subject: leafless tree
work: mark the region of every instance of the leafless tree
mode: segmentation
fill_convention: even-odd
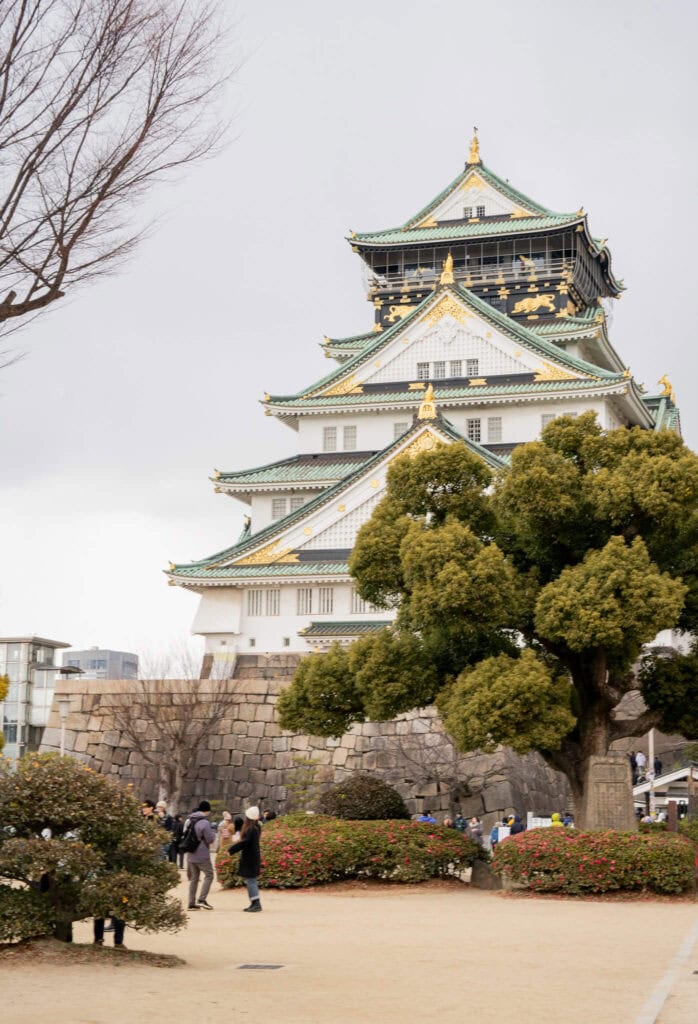
[[[110,271],[129,255],[146,230],[132,225],[133,206],[154,184],[183,166],[214,152],[226,128],[217,113],[219,93],[232,72],[225,61],[226,35],[221,19],[225,0],[0,0],[0,324],[12,329],[65,295],[72,286]]]
[[[135,692],[129,693],[129,703],[117,709],[114,716],[115,728],[121,731],[121,743],[135,751],[156,771],[158,798],[167,800],[169,807],[179,810],[184,781],[193,777],[199,765],[199,755],[206,747],[206,741],[224,718],[234,716],[239,700],[234,681],[184,680],[159,679],[138,682]]]

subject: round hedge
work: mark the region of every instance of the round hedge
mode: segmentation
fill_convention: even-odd
[[[493,870],[535,891],[564,893],[573,895],[621,890],[644,890],[659,893],[680,893],[693,887],[695,883],[695,844],[685,838],[669,833],[648,833],[611,831],[587,832],[570,829],[532,829],[497,844],[493,860]]]
[[[335,785],[323,794],[319,803],[320,810],[323,814],[349,820],[374,820],[409,819],[409,813],[401,796],[396,789],[381,780],[368,775],[358,774],[353,776],[345,782]]]

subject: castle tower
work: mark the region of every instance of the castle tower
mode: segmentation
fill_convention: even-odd
[[[646,397],[610,343],[605,306],[621,293],[606,243],[592,237],[585,212],[556,214],[520,193],[484,166],[475,135],[462,173],[430,203],[398,229],[350,234],[349,243],[362,260],[375,322],[365,334],[323,340],[324,353],[338,363],[332,371],[295,395],[265,395],[265,411],[298,433],[298,455],[267,465],[215,473],[215,490],[239,499],[251,507],[240,537],[230,547],[195,563],[169,565],[169,582],[201,595],[192,631],[205,637],[207,670],[229,675],[239,654],[301,654],[351,639],[389,623],[390,614],[371,607],[357,596],[346,564],[359,528],[369,518],[385,491],[387,469],[394,458],[459,441],[497,470],[505,467],[515,445],[536,439],[551,418],[594,411],[603,428],[637,425],[647,429],[681,429],[672,388],[664,377],[662,394]]]

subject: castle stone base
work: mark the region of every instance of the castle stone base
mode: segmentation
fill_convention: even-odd
[[[428,809],[437,815],[478,814],[487,828],[505,812],[545,814],[571,806],[566,780],[535,754],[520,757],[504,748],[491,755],[462,755],[450,744],[435,710],[429,707],[385,723],[363,723],[337,740],[294,734],[279,729],[275,716],[276,697],[292,676],[299,659],[295,655],[240,656],[234,675],[235,699],[225,717],[207,733],[190,776],[184,782],[182,804],[185,811],[201,798],[220,799],[233,812],[250,803],[281,812],[289,810],[299,791],[299,780],[307,778],[309,760],[315,765],[315,784],[322,786],[343,780],[356,771],[376,774],[399,789],[412,813]],[[149,698],[174,714],[181,682],[169,684],[126,681],[82,681],[70,679],[58,683],[49,722],[43,737],[41,751],[59,751],[61,727],[56,697],[70,695],[73,703],[65,724],[65,752],[85,761],[94,769],[131,784],[140,798],[157,796],[157,770],[128,744],[118,724],[118,712],[127,705],[137,721],[144,685]],[[190,684],[210,694],[223,684],[206,680]],[[141,728],[153,729],[143,717]]]

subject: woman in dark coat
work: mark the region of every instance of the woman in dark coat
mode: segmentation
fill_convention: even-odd
[[[238,870],[238,874],[245,880],[250,901],[250,905],[243,909],[247,912],[262,912],[257,880],[261,867],[259,811],[258,807],[254,806],[247,809],[245,813],[245,821],[241,831],[240,840],[229,847],[229,854],[241,853]]]

